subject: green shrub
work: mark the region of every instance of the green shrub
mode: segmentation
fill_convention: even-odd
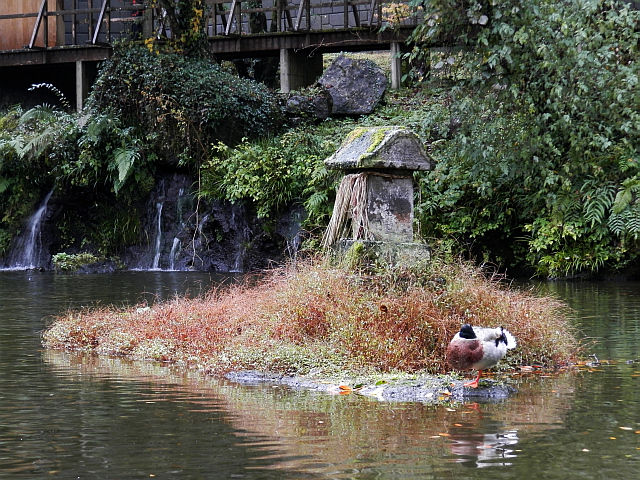
[[[456,76],[457,85],[451,92],[451,116],[460,125],[446,144],[438,145],[435,153],[439,160],[435,170],[421,177],[422,201],[417,205],[425,233],[436,237],[453,236],[478,255],[506,266],[530,264],[545,276],[562,276],[608,268],[621,268],[636,260],[640,225],[640,91],[639,34],[637,29],[640,13],[615,0],[579,0],[574,2],[498,0],[451,1],[435,0],[425,5],[424,22],[413,32],[415,42],[449,42],[464,47],[462,54],[450,56],[465,74]]]
[[[109,112],[120,120],[123,126],[138,129],[138,136],[150,142],[156,152],[172,163],[198,161],[206,158],[210,145],[221,141],[227,144],[233,144],[245,137],[264,137],[277,131],[283,122],[278,98],[262,85],[248,80],[241,79],[222,70],[218,65],[205,59],[188,57],[171,53],[152,53],[142,47],[123,45],[116,49],[113,57],[104,64],[89,101],[89,105],[94,110],[103,113]]]
[[[32,212],[34,207],[54,184],[54,179],[51,173],[56,161],[54,151],[75,128],[74,117],[47,105],[42,105],[25,111],[20,107],[16,107],[0,116],[0,213],[0,256],[5,255],[12,239],[19,231],[25,218]]]
[[[75,271],[84,266],[94,264],[102,261],[105,259],[90,253],[84,252],[76,254],[58,253],[52,256],[53,265],[56,270],[70,272]]]
[[[201,194],[226,199],[230,201],[249,200],[255,204],[259,218],[274,217],[282,208],[297,202],[303,204],[310,217],[309,224],[318,224],[331,214],[331,205],[330,199],[333,194],[335,178],[327,171],[323,161],[335,151],[342,138],[320,131],[313,132],[306,127],[299,127],[280,136],[267,138],[252,142],[245,140],[233,149],[220,143],[213,148],[211,159],[203,166]],[[335,128],[330,130],[335,133]]]

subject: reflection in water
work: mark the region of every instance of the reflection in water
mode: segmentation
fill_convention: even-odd
[[[460,458],[455,460],[460,463],[467,464],[480,468],[494,466],[507,466],[512,464],[507,460],[517,457],[513,447],[518,443],[518,434],[516,430],[511,430],[498,433],[472,434],[471,436],[467,431],[463,431],[458,434],[452,433],[452,442],[451,449],[454,454],[460,456]]]
[[[246,387],[220,380],[204,378],[196,373],[172,372],[171,367],[114,359],[72,355],[46,351],[43,356],[52,372],[82,381],[101,379],[149,383],[153,385],[152,393],[141,396],[138,401],[147,404],[166,402],[187,404],[186,411],[203,413],[217,413],[235,435],[260,452],[258,458],[268,463],[268,468],[275,472],[304,472],[305,476],[315,475],[342,478],[367,473],[400,474],[404,477],[419,477],[425,474],[449,471],[453,462],[462,466],[493,467],[509,467],[517,454],[518,436],[560,427],[570,406],[565,395],[558,395],[548,398],[539,392],[539,380],[523,380],[521,388],[524,393],[502,404],[453,404],[447,407],[410,403],[386,403],[355,395],[333,396],[269,385]],[[574,375],[563,375],[544,381],[556,392],[572,392]]]
[[[640,461],[640,330],[640,284],[545,284],[541,288],[553,289],[576,308],[576,326],[593,340],[588,351],[609,362],[572,372],[550,375],[511,376],[520,393],[504,401],[485,404],[459,403],[437,406],[415,403],[389,403],[355,395],[335,396],[268,385],[245,387],[157,365],[40,350],[40,334],[52,313],[91,304],[145,304],[187,290],[196,295],[207,289],[211,278],[183,273],[142,272],[99,276],[52,275],[35,272],[1,272],[0,285],[0,477],[15,478],[201,478],[359,478],[486,478],[489,467],[492,479],[529,478],[534,475],[547,479],[588,478],[635,478]]]

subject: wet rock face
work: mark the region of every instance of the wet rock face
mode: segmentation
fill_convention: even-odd
[[[184,174],[172,173],[162,177],[148,199],[142,224],[144,241],[138,245],[128,248],[122,259],[126,268],[146,270],[191,270],[221,272],[245,272],[260,269],[284,260],[286,255],[293,256],[289,250],[297,248],[296,241],[303,215],[295,209],[284,213],[278,224],[283,226],[270,233],[266,233],[262,222],[251,208],[240,202],[232,204],[221,200],[203,200],[197,201],[192,190],[194,179]]]
[[[381,100],[387,87],[387,80],[383,70],[370,60],[364,60],[352,59],[342,55],[335,59],[317,82],[326,89],[331,96],[333,105],[332,115],[363,115],[372,113],[375,108]]]

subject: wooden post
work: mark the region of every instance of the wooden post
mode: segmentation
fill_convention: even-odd
[[[88,93],[88,79],[86,71],[86,67],[85,62],[81,61],[76,61],[76,108],[79,113],[82,109]]]
[[[369,25],[369,26],[373,26],[374,24],[374,16],[376,12],[376,10],[377,0],[371,0],[370,8]],[[379,23],[380,21],[380,16],[378,19]]]
[[[279,32],[281,31],[281,27],[282,7],[282,0],[276,0],[276,31]]]
[[[106,17],[106,37],[107,43],[111,43],[111,0],[107,0]]]
[[[344,0],[344,7],[343,18],[344,28],[347,29],[349,25],[349,0]]]
[[[401,67],[402,63],[400,43],[392,41],[390,51],[391,77],[391,89],[398,89],[401,87],[402,79],[402,71]]]
[[[29,48],[33,48],[39,31],[40,26],[44,17],[46,17],[47,0],[43,0],[39,10],[33,30],[31,38],[29,45]],[[45,48],[47,44],[47,36],[48,32],[45,32]]]
[[[229,35],[233,22],[235,11],[238,7],[238,3],[237,0],[233,0],[230,9],[229,14],[229,18],[225,31],[225,35]],[[240,26],[238,24],[238,30]]]
[[[102,6],[101,6],[96,25],[96,27],[91,43],[95,45],[96,44],[101,30],[105,15],[109,2],[109,0],[103,0]]]
[[[66,44],[65,32],[64,15],[60,14],[55,16],[56,34],[56,45],[61,46]],[[55,10],[61,13],[64,9],[64,0],[56,0]]]
[[[44,16],[43,23],[43,40],[44,46],[46,49],[49,45],[49,29],[48,6],[48,0],[44,0],[44,8],[43,12]]]
[[[77,0],[73,0],[72,3],[72,8],[74,12],[72,15],[72,43],[73,45],[77,45],[77,15],[74,10],[77,10]]]
[[[317,53],[311,57],[306,53],[299,53],[292,49],[280,49],[280,88],[281,92],[286,93],[299,88],[311,85],[322,75],[323,68],[322,55]]]
[[[88,15],[88,41],[87,43],[91,42],[93,38],[93,12],[89,10]],[[88,0],[88,9],[91,10],[93,9],[93,0]]]
[[[241,1],[239,0],[237,4],[237,8],[236,13],[237,17],[236,18],[237,31],[238,35],[242,35],[242,14],[241,9],[242,9],[241,5]]]
[[[153,34],[153,8],[148,8],[143,11],[142,18],[142,34],[144,39],[152,38]]]

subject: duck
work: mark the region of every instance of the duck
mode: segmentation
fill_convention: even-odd
[[[473,369],[478,370],[477,377],[472,381],[465,383],[465,387],[477,388],[483,370],[493,367],[505,356],[508,350],[513,349],[517,346],[516,338],[503,327],[473,327],[469,324],[464,324],[451,340],[446,351],[447,363],[456,370],[468,370]]]

